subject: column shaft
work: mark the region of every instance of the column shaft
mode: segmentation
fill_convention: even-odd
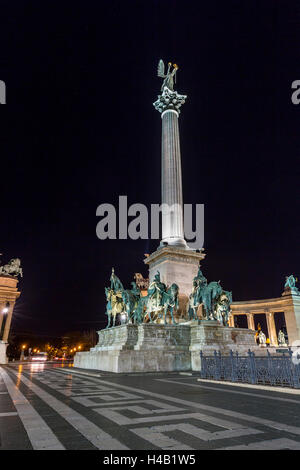
[[[247,315],[248,329],[250,329],[255,330],[254,315],[252,313],[248,313]]]
[[[272,313],[266,313],[267,323],[269,337],[271,345],[276,346],[278,345],[276,331],[275,323],[274,318],[274,314]]]
[[[186,245],[184,238],[183,211],[182,183],[181,162],[178,121],[178,114],[176,111],[168,110],[162,114],[162,203],[173,209],[171,212],[167,211],[162,213],[162,241],[166,241],[170,244],[179,245]]]
[[[1,339],[2,323],[3,323],[4,317],[3,310],[5,306],[5,302],[0,302],[0,341]]]
[[[15,303],[14,302],[10,302],[9,312],[8,313],[6,319],[3,336],[2,340],[7,343],[9,334],[13,311]]]

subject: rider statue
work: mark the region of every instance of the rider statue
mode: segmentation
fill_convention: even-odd
[[[203,274],[199,265],[197,276],[194,277],[193,282],[193,286],[192,291],[189,297],[188,308],[188,316],[189,320],[193,319],[197,319],[197,309],[201,302],[201,293],[203,290],[207,285],[207,280]]]
[[[132,281],[131,283],[132,287],[131,292],[133,295],[139,299],[141,295],[141,292],[135,281]]]
[[[106,312],[105,312],[108,317],[108,322],[106,328],[109,328],[111,325],[111,320],[113,320],[112,325],[114,327],[116,323],[116,316],[124,311],[125,307],[124,302],[122,298],[122,294],[124,290],[123,284],[118,277],[114,274],[114,268],[112,268],[112,273],[110,279],[110,288],[105,287],[105,292],[107,303],[106,308]]]
[[[160,273],[158,270],[156,275],[155,273],[154,280],[150,283],[148,291],[148,295],[151,299],[153,303],[153,305],[157,308],[162,307],[163,305],[162,301],[163,293],[167,291],[166,286],[163,282],[162,283],[160,277]]]
[[[114,268],[112,268],[112,273],[110,279],[111,283],[111,287],[110,288],[115,291],[120,291],[124,290],[124,289],[123,285],[119,278],[115,275],[114,270]]]

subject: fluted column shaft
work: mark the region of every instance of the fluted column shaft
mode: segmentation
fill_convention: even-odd
[[[168,241],[169,244],[185,244],[184,239],[183,214],[182,179],[178,119],[178,113],[173,110],[165,110],[162,115],[162,203],[167,205],[172,211],[163,211],[162,216],[162,241]]]

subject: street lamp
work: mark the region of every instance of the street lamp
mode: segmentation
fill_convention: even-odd
[[[20,359],[20,361],[24,361],[24,351],[26,347],[26,345],[22,345]]]

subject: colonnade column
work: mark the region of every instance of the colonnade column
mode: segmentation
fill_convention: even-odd
[[[275,323],[274,318],[274,313],[272,312],[267,312],[266,315],[268,331],[270,341],[271,345],[276,346],[278,345],[277,338]]]
[[[247,313],[247,319],[248,325],[248,329],[255,330],[254,315],[253,313]]]
[[[15,303],[16,302],[10,302],[9,310],[7,314],[5,326],[2,340],[7,343],[9,334],[13,311]]]
[[[1,336],[2,326],[4,318],[4,313],[3,311],[5,307],[5,302],[3,301],[1,302],[0,303],[0,340],[2,339]]]

